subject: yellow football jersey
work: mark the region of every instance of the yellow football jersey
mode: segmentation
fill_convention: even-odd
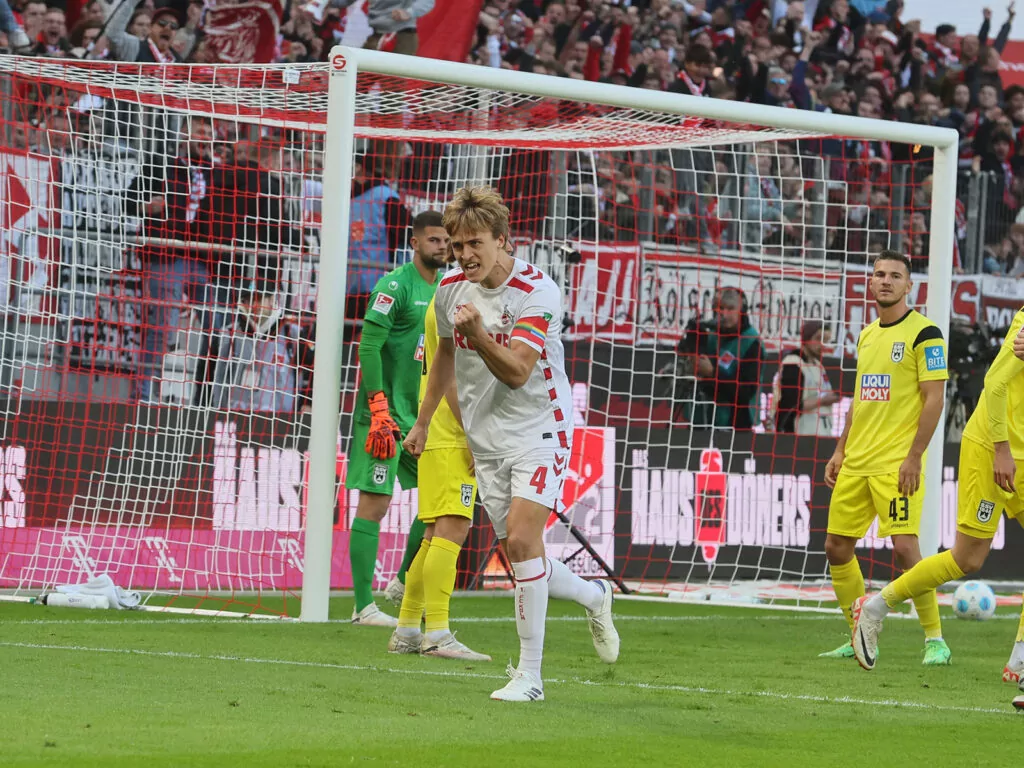
[[[453,413],[446,398],[442,399],[431,420],[428,433],[428,438],[424,450],[447,448],[463,448],[467,446],[465,433]],[[423,364],[419,395],[420,404],[425,395],[429,371],[437,351],[439,341],[434,302],[432,298],[427,310],[424,322],[424,335],[421,343]]]
[[[916,310],[910,310],[899,321],[884,326],[877,320],[863,330],[858,341],[858,355],[854,401],[854,416],[847,442],[842,471],[855,476],[873,476],[896,472],[906,458],[915,437],[922,408],[919,382],[948,379],[945,343],[938,326]]]
[[[1009,441],[1012,457],[1017,460],[1024,460],[1024,374],[1024,363],[1013,355],[1013,341],[1024,325],[1024,309],[1017,312],[1000,350],[985,376],[984,389],[977,405],[964,430],[962,438],[992,448],[995,442]]]

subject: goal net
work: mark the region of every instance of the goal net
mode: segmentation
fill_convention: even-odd
[[[833,599],[823,552],[828,493],[821,478],[853,393],[856,335],[873,317],[865,280],[874,253],[892,247],[915,259],[914,304],[948,323],[953,206],[948,137],[944,131],[707,100],[337,48],[329,64],[252,67],[162,66],[0,58],[0,258],[0,296],[5,303],[0,360],[4,494],[0,532],[0,587],[20,598],[105,573],[153,606],[296,615],[302,591],[349,588],[348,531],[358,497],[343,488],[358,375],[357,342],[368,295],[382,274],[410,259],[408,222],[417,212],[442,209],[455,190],[469,183],[495,186],[511,207],[515,256],[545,269],[564,289],[563,337],[575,405],[574,452],[560,507],[580,536],[554,516],[545,535],[548,552],[588,576],[603,573],[580,537],[633,593],[818,606]],[[461,587],[508,586],[490,528],[480,511],[460,566]],[[397,570],[417,504],[416,490],[397,488],[382,534],[376,578],[382,588]],[[924,544],[948,543],[953,518],[940,449],[930,457],[928,489],[935,511]],[[888,544],[869,534],[857,547],[868,578],[886,580],[893,574]],[[324,388],[340,363],[340,409]]]

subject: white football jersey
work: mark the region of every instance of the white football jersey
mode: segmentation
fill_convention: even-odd
[[[470,282],[459,268],[452,269],[442,280],[435,295],[435,306],[439,338],[453,338],[458,398],[468,442],[475,457],[485,458],[517,455],[535,448],[571,448],[573,409],[570,385],[565,371],[564,350],[560,339],[563,313],[561,290],[543,271],[516,258],[511,274],[500,287],[492,289]],[[541,356],[524,386],[513,390],[496,378],[469,343],[453,326],[457,308],[470,303],[478,309],[487,332],[503,346],[508,347],[512,340],[519,340],[540,352]]]

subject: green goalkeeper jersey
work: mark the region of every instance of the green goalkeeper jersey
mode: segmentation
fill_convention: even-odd
[[[420,379],[424,350],[424,318],[441,276],[439,271],[435,283],[427,283],[420,274],[414,263],[410,262],[383,276],[376,285],[370,296],[364,322],[373,324],[387,331],[387,338],[381,350],[382,388],[389,402],[391,415],[404,433],[411,429],[417,417]],[[370,420],[366,383],[361,377],[354,416],[357,423],[369,424]]]

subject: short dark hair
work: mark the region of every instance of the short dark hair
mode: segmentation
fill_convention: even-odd
[[[910,258],[906,255],[900,252],[892,250],[882,250],[876,257],[873,263],[873,267],[877,267],[878,262],[886,260],[889,261],[897,261],[903,264],[906,268],[908,277],[912,274],[912,264]]]
[[[712,65],[714,61],[711,51],[701,45],[690,45],[687,50],[684,59],[684,63],[693,63],[699,65]]]
[[[425,231],[429,227],[443,227],[443,216],[440,211],[430,210],[419,213],[413,220],[412,226],[414,234],[419,234]]]

